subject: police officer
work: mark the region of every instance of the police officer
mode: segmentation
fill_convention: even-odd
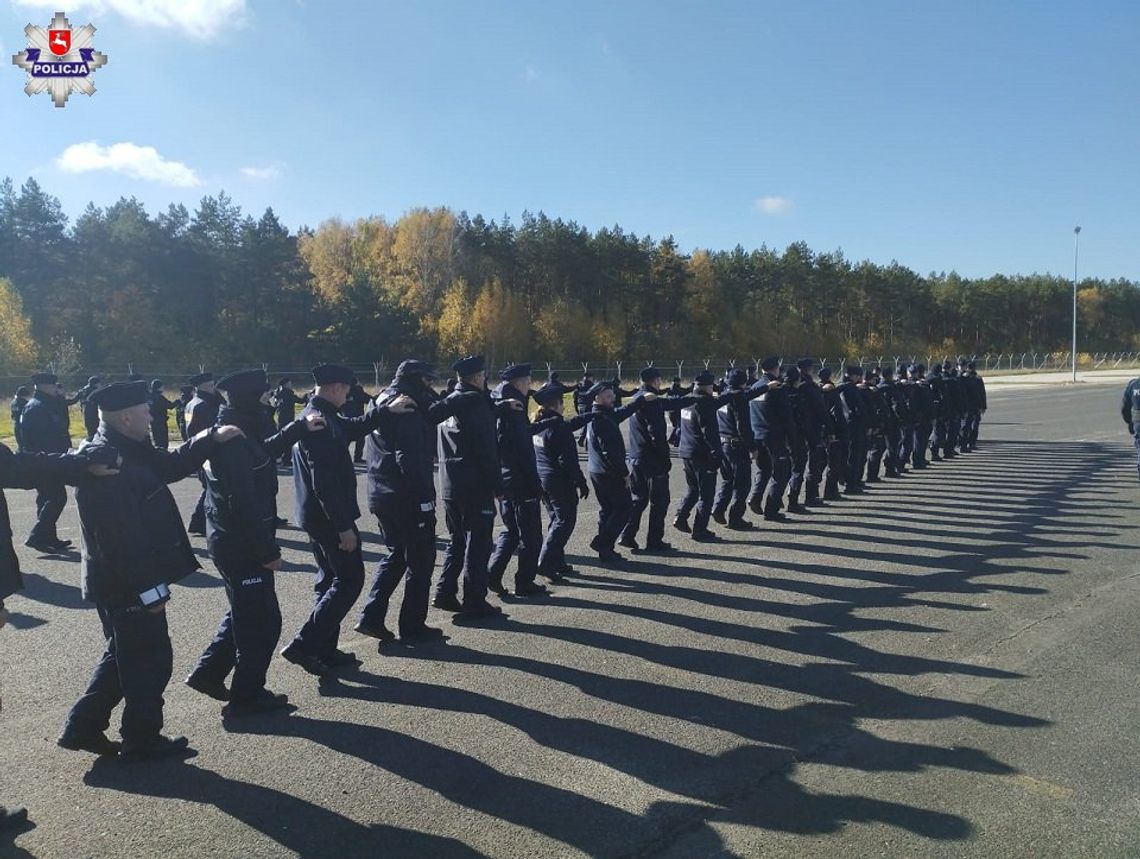
[[[827,462],[827,442],[825,435],[827,420],[827,409],[822,391],[811,375],[817,361],[811,358],[805,358],[797,362],[801,382],[796,391],[797,397],[801,403],[808,450],[807,476],[805,486],[805,504],[810,507],[821,506],[820,487]]]
[[[176,404],[175,417],[177,426],[182,440],[185,441],[188,437],[186,426],[186,415],[187,407],[194,397],[194,386],[188,384],[180,386],[180,395]]]
[[[614,550],[615,543],[628,522],[632,509],[632,500],[625,444],[620,425],[642,407],[656,399],[655,393],[647,392],[628,405],[618,409],[614,407],[615,395],[610,383],[600,382],[591,389],[594,419],[587,427],[588,472],[599,506],[598,530],[590,545],[604,563],[620,561],[623,557]]]
[[[961,452],[971,452],[976,449],[979,433],[981,416],[987,408],[986,392],[984,380],[977,374],[975,362],[966,362],[960,378],[967,392],[968,407],[965,417],[961,442]]]
[[[163,693],[172,672],[172,654],[165,609],[171,597],[170,585],[200,568],[184,529],[175,501],[166,485],[192,474],[219,445],[240,438],[241,430],[230,426],[208,428],[174,451],[157,451],[149,441],[150,415],[146,382],[109,384],[92,394],[101,415],[100,430],[85,450],[109,452],[121,460],[117,476],[81,478],[76,495],[83,536],[82,592],[85,599],[95,603],[107,644],[86,691],[70,711],[58,745],[68,749],[113,755],[117,747],[105,736],[113,709],[123,700],[121,759],[137,760],[183,753],[188,744],[184,737],[170,738],[163,735]]]
[[[190,378],[188,383],[195,386],[195,395],[186,406],[185,415],[186,431],[189,438],[216,424],[217,416],[223,401],[216,391],[214,374],[207,372],[203,372]],[[205,537],[206,527],[204,506],[206,493],[206,480],[204,474],[199,474],[199,480],[203,488],[191,517],[188,529],[189,533]]]
[[[778,522],[787,518],[780,512],[783,505],[783,495],[790,477],[790,444],[796,431],[787,390],[772,384],[767,392],[750,402],[750,422],[756,447],[755,455],[757,468],[748,505],[754,513],[763,513],[764,520]],[[761,361],[762,379],[770,383],[778,381],[780,376],[780,359],[771,355]]]
[[[958,447],[963,415],[966,408],[966,400],[964,387],[958,377],[954,363],[947,359],[943,366],[943,376],[948,406],[946,444],[943,454],[944,458],[952,458],[958,455]]]
[[[848,454],[850,445],[846,406],[837,387],[832,381],[832,372],[830,367],[822,367],[819,372],[819,382],[826,412],[824,435],[827,447],[826,475],[823,498],[828,501],[840,501],[839,485],[846,482],[846,470]]]
[[[632,506],[629,519],[622,532],[619,544],[636,552],[641,550],[636,538],[644,511],[649,510],[648,526],[644,551],[651,553],[669,552],[672,547],[664,540],[665,524],[670,501],[669,474],[671,467],[671,453],[666,425],[666,413],[675,414],[695,403],[695,398],[683,396],[676,398],[662,397],[658,387],[661,377],[660,369],[650,366],[640,372],[642,385],[633,395],[634,402],[648,394],[654,395],[654,400],[641,406],[629,422],[628,452]]]
[[[541,484],[537,468],[532,428],[526,409],[530,393],[531,367],[528,363],[507,366],[500,374],[501,381],[492,394],[492,400],[497,403],[513,400],[519,404],[519,408],[500,409],[497,416],[497,447],[503,488],[499,508],[504,527],[496,542],[488,565],[488,583],[490,589],[501,595],[506,592],[503,579],[508,563],[517,550],[518,562],[514,583],[516,596],[529,597],[546,593],[546,588],[535,581],[543,536],[540,510]]]
[[[305,399],[297,395],[292,386],[292,381],[290,377],[282,377],[271,395],[271,401],[274,406],[278,429],[283,429],[291,423],[295,418],[296,413],[295,408],[299,405],[304,406]],[[292,462],[291,451],[286,451],[281,458],[280,463],[283,467],[290,467]]]
[[[942,452],[947,448],[949,412],[951,407],[940,364],[935,363],[931,368],[926,378],[933,399],[932,415],[933,415],[931,440],[929,445],[930,453],[930,461],[943,461]]]
[[[165,449],[169,446],[169,437],[167,417],[167,412],[178,408],[180,404],[164,397],[162,380],[154,379],[150,384],[151,432],[153,442],[156,448]]]
[[[77,392],[76,397],[81,409],[83,417],[86,440],[90,441],[98,429],[99,420],[97,407],[88,401],[91,394],[101,385],[101,376],[94,375],[89,377],[85,385]]]
[[[349,394],[341,413],[346,417],[353,418],[363,416],[369,399],[367,393],[355,375],[353,375]],[[365,438],[355,439],[352,459],[354,463],[365,463],[363,452]]]
[[[368,466],[368,507],[376,517],[387,551],[378,566],[368,600],[355,630],[384,642],[396,638],[385,622],[390,600],[401,580],[406,583],[398,621],[399,638],[407,642],[439,636],[441,631],[426,625],[432,577],[436,553],[436,496],[434,476],[436,425],[467,405],[477,408],[485,404],[483,392],[466,392],[439,401],[429,385],[434,378],[434,368],[420,360],[408,359],[400,363],[391,384],[376,398],[374,408],[395,402],[401,396],[413,401],[415,410],[403,415],[392,415],[369,434],[365,449]]]
[[[584,371],[582,377],[573,390],[573,401],[576,415],[589,414],[592,409],[592,400],[589,392],[594,389],[595,381],[591,373]],[[583,424],[578,440],[578,445],[583,448],[586,444],[586,428]]]
[[[225,718],[245,716],[282,708],[288,704],[287,696],[270,693],[265,686],[266,674],[281,632],[281,614],[275,590],[274,574],[281,569],[281,553],[275,535],[277,480],[275,460],[308,430],[316,432],[325,428],[325,419],[316,413],[277,432],[264,407],[269,385],[264,370],[253,369],[230,374],[216,383],[228,401],[219,409],[218,426],[231,425],[241,429],[245,437],[215,449],[203,470],[207,480],[206,515],[209,553],[225,584],[229,607],[215,636],[184,683],[195,690],[226,703],[221,712]],[[232,685],[227,689],[225,679],[233,672]]]
[[[750,530],[754,526],[744,518],[751,482],[751,461],[755,443],[751,429],[748,400],[743,396],[734,396],[719,404],[717,411],[717,425],[724,461],[720,486],[714,501],[712,519],[732,530]],[[743,368],[732,368],[727,373],[727,392],[743,394],[749,389],[747,374]]]
[[[1121,409],[1121,414],[1131,436],[1137,453],[1137,466],[1138,476],[1140,476],[1140,376],[1133,379],[1127,384],[1122,398]]]
[[[445,550],[442,573],[432,602],[436,607],[462,613],[467,620],[493,619],[503,613],[499,607],[487,601],[488,562],[491,551],[496,499],[503,498],[503,479],[498,459],[496,407],[486,390],[486,364],[482,355],[470,355],[457,361],[451,366],[459,382],[447,399],[473,393],[472,401],[440,424],[438,434],[438,454],[441,493],[450,541]],[[520,408],[520,402],[513,397],[500,401],[498,408]],[[459,600],[459,582],[463,580],[463,598]]]
[[[680,431],[680,411],[668,411],[668,418],[670,426],[669,445],[675,448],[679,445]],[[687,387],[682,385],[681,377],[674,376],[670,386],[666,391],[666,395],[675,398],[683,397],[692,392],[692,384]]]
[[[915,429],[915,405],[916,395],[915,386],[908,375],[908,368],[901,363],[896,366],[895,381],[895,388],[902,415],[899,428],[899,443],[898,460],[900,472],[905,472],[912,461],[914,445]]]
[[[555,383],[549,383],[531,394],[539,407],[533,422],[536,463],[543,492],[543,501],[549,515],[549,524],[538,561],[538,572],[555,582],[576,572],[566,561],[564,549],[576,525],[579,500],[589,497],[588,484],[579,464],[573,433],[594,419],[592,411],[566,420],[563,416],[566,388]]]
[[[806,513],[806,507],[800,503],[800,492],[805,482],[809,460],[808,421],[807,405],[799,395],[799,390],[802,380],[798,367],[789,367],[784,370],[783,381],[786,387],[793,418],[795,431],[790,438],[789,446],[790,460],[790,475],[788,485],[788,512],[793,513]]]
[[[31,380],[34,386],[32,395],[24,408],[20,422],[22,446],[25,451],[35,453],[65,453],[71,448],[71,441],[68,429],[67,408],[55,374],[43,372],[33,375]],[[72,541],[58,539],[57,523],[67,501],[67,494],[64,484],[44,484],[38,488],[36,498],[37,520],[24,545],[46,554],[55,554],[68,550]]]
[[[879,386],[881,378],[879,366],[868,369],[862,390],[866,411],[868,434],[867,465],[865,475],[865,483],[881,483],[879,472],[887,449],[885,437],[889,420],[887,407],[883,393]]]
[[[908,368],[912,393],[911,406],[914,437],[912,442],[911,459],[912,468],[923,469],[928,467],[927,457],[934,425],[935,409],[934,393],[926,377],[926,367],[919,362]]]
[[[313,368],[314,394],[299,416],[321,415],[327,424],[321,432],[307,433],[293,445],[293,472],[298,526],[306,532],[318,568],[313,611],[296,636],[281,652],[283,657],[311,674],[322,676],[337,667],[357,662],[356,656],[338,649],[341,624],[361,592],[364,581],[363,557],[356,522],[360,515],[356,490],[356,477],[349,446],[379,426],[391,410],[407,410],[404,403],[379,406],[366,416],[346,417],[342,411],[355,378],[350,368],[326,363]]]
[[[863,394],[863,369],[856,365],[850,365],[845,368],[845,379],[838,389],[847,423],[848,446],[845,473],[845,494],[859,494],[864,492],[864,479],[867,451],[867,408]]]
[[[14,435],[18,451],[23,451],[21,421],[23,410],[31,396],[31,389],[27,386],[22,385],[18,387],[11,402],[10,409]]]
[[[695,389],[692,404],[682,409],[679,453],[682,459],[687,488],[687,492],[680,501],[673,524],[678,530],[690,533],[693,539],[701,543],[717,539],[715,534],[707,527],[713,509],[716,475],[724,466],[717,418],[718,400],[714,393],[715,378],[709,370],[702,370],[694,379]],[[688,518],[695,506],[696,512],[690,532]]]

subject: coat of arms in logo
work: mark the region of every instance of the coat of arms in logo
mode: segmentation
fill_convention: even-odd
[[[89,24],[73,30],[63,12],[57,12],[47,29],[30,24],[24,29],[29,43],[27,49],[13,56],[12,63],[27,72],[25,92],[30,96],[45,92],[50,94],[56,107],[63,108],[72,92],[79,92],[90,96],[96,91],[92,81],[93,73],[107,63],[107,56],[91,47],[96,28]]]

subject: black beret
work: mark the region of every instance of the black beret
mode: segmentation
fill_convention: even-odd
[[[341,365],[331,364],[322,364],[312,368],[311,373],[317,385],[325,385],[338,383],[351,385],[355,377],[353,371],[349,368]]]
[[[152,390],[161,390],[163,386],[162,380],[158,379],[154,379],[150,382],[150,386]]]
[[[278,386],[284,386],[292,383],[292,381],[290,377],[282,377],[279,381]]]
[[[747,379],[747,375],[745,370],[741,368],[732,368],[727,375],[727,380],[730,385],[735,386],[740,386],[746,383]]]
[[[193,385],[186,384],[181,386],[180,387],[180,391],[185,394],[191,393],[194,389]]]
[[[760,364],[761,369],[765,371],[772,371],[777,369],[780,365],[780,359],[776,356],[770,356],[763,359]]]
[[[214,380],[214,375],[209,372],[204,372],[193,376],[188,379],[188,384],[195,386],[205,383],[210,382]]]
[[[785,378],[788,383],[795,383],[801,379],[801,375],[799,369],[796,367],[788,367],[785,372]]]
[[[586,392],[586,396],[591,399],[596,397],[603,391],[612,389],[612,384],[607,381],[602,381],[595,384]]]
[[[887,366],[881,367],[880,374],[885,378],[890,378],[895,375],[895,371],[893,367]]]
[[[936,363],[931,367],[931,373],[935,375],[941,375],[942,371],[942,366]]]
[[[539,405],[544,406],[549,405],[557,401],[562,399],[568,389],[556,380],[545,384],[532,393],[533,398]]]
[[[396,377],[417,377],[425,379],[435,379],[435,373],[434,368],[426,362],[414,359],[406,359],[399,364],[396,370]]]
[[[56,374],[48,372],[39,372],[32,375],[30,380],[34,385],[49,384],[58,384],[58,378]]]
[[[809,370],[816,366],[817,362],[812,358],[803,358],[798,361],[796,366],[801,370]]]
[[[114,412],[147,403],[149,394],[147,382],[141,381],[111,383],[96,390],[89,396],[89,401],[93,403],[101,410],[107,412]]]
[[[715,381],[715,377],[708,369],[700,371],[695,377],[693,382],[697,385],[712,385]]]
[[[650,382],[656,379],[660,379],[662,375],[659,369],[650,365],[640,371],[640,379],[644,382]]]
[[[847,375],[853,375],[861,377],[865,374],[864,373],[862,367],[855,365],[850,365],[844,368]]]
[[[509,381],[531,375],[532,371],[531,365],[523,363],[510,365],[503,369],[500,374],[501,381]]]
[[[967,369],[970,370],[976,370],[976,363],[972,361],[970,361],[967,365]]]
[[[925,365],[918,363],[913,365],[911,369],[915,372],[919,374],[925,373],[926,369]]]
[[[258,369],[249,369],[232,373],[224,377],[217,382],[217,388],[231,395],[244,396],[259,396],[269,389],[268,379],[264,370]]]
[[[818,374],[820,380],[825,382],[831,379],[832,372],[831,368],[827,367],[822,367]]]
[[[459,376],[466,376],[475,374],[485,369],[485,361],[483,355],[470,355],[458,360],[451,365],[451,369]]]
[[[968,360],[964,357],[960,357],[957,362],[959,366],[968,366]]]

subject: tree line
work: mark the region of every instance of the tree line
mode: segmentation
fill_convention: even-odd
[[[672,237],[639,236],[616,226],[597,229],[524,211],[518,224],[506,216],[494,221],[445,208],[415,209],[393,221],[377,216],[350,222],[334,219],[292,233],[269,208],[259,218],[246,213],[225,193],[204,197],[193,212],[178,203],[153,216],[132,196],[103,209],[91,204],[72,223],[56,199],[30,178],[19,189],[7,178],[0,185],[0,373],[16,373],[61,355],[81,368],[137,364],[169,366],[304,365],[317,359],[362,363],[414,354],[442,360],[480,350],[495,364],[510,360],[609,363],[778,354],[974,354],[1068,349],[1072,281],[1045,273],[968,279],[951,272],[922,275],[902,265],[849,261],[841,251],[816,252],[800,241],[783,248],[681,251]],[[1082,351],[1140,350],[1140,288],[1132,281],[1085,279],[1078,292]]]

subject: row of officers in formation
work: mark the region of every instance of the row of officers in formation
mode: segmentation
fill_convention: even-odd
[[[510,590],[521,599],[547,593],[539,575],[555,583],[575,573],[564,555],[582,501],[593,492],[599,512],[591,546],[601,564],[620,565],[619,546],[647,555],[668,554],[669,475],[677,449],[687,489],[673,512],[672,527],[696,541],[716,540],[710,521],[738,531],[752,530],[748,510],[773,523],[886,478],[974,450],[986,401],[984,384],[971,364],[844,369],[841,380],[809,359],[788,365],[773,357],[760,362],[758,375],[732,368],[719,380],[706,369],[685,389],[677,378],[665,389],[658,368],[646,367],[636,390],[588,377],[568,386],[555,377],[534,390],[529,364],[509,365],[489,391],[483,357],[470,356],[453,363],[454,379],[438,394],[432,367],[418,360],[402,361],[391,383],[356,414],[346,407],[359,384],[349,368],[332,364],[313,368],[313,391],[303,398],[285,384],[271,390],[264,370],[246,370],[218,379],[200,373],[184,412],[187,441],[171,451],[155,427],[156,394],[145,380],[116,382],[81,391],[86,410],[95,414],[89,440],[68,453],[67,401],[54,375],[38,374],[20,421],[20,453],[0,446],[0,484],[38,490],[39,518],[28,545],[44,551],[62,551],[53,527],[69,485],[74,485],[82,533],[82,594],[95,605],[107,642],[87,689],[72,708],[58,742],[62,747],[132,760],[182,753],[188,740],[163,734],[163,694],[174,668],[166,616],[172,585],[200,567],[168,485],[196,473],[204,489],[189,529],[204,532],[210,556],[225,583],[230,608],[185,683],[222,703],[222,718],[231,719],[289,707],[287,696],[266,689],[266,675],[283,626],[273,580],[280,564],[277,464],[286,457],[293,472],[296,524],[308,537],[317,568],[314,603],[309,617],[280,653],[286,660],[319,677],[358,660],[339,647],[342,625],[365,586],[353,448],[361,442],[367,466],[367,506],[378,522],[385,550],[355,630],[381,640],[428,640],[442,633],[426,624],[429,604],[455,613],[457,622],[479,623],[502,614],[487,593],[507,594],[507,567],[517,558]],[[0,601],[22,584],[0,493]],[[440,507],[448,536],[441,575],[431,591]],[[393,630],[388,625],[389,603],[401,580],[405,589]],[[113,710],[122,702],[121,743],[107,737]],[[577,445],[586,447],[584,474]],[[503,530],[493,538],[496,514]]]

